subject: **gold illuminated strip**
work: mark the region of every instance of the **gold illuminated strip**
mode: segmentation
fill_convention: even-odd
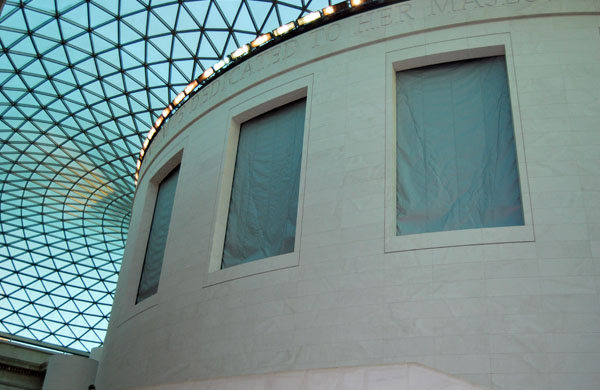
[[[197,80],[193,80],[185,89],[184,91],[186,95],[189,95],[195,88],[195,87],[199,85],[198,81]]]
[[[229,63],[230,61],[229,57],[226,57],[222,60],[221,60],[214,65],[213,66],[214,71],[218,71],[219,70]]]
[[[162,117],[166,119],[170,114],[172,110],[173,106],[170,104],[163,110],[162,115]]]
[[[258,47],[271,40],[272,38],[271,34],[269,32],[258,37],[250,43],[250,45],[253,49],[254,48]]]
[[[177,95],[173,101],[173,106],[175,106],[179,105],[186,95],[184,91],[183,91]]]
[[[214,72],[213,67],[206,69],[202,75],[200,76],[200,80],[202,81],[206,79],[211,76]]]
[[[250,50],[250,46],[247,44],[242,46],[236,50],[230,55],[231,59],[236,59],[247,54]]]
[[[290,22],[279,27],[277,29],[273,30],[273,34],[276,36],[280,36],[294,29],[296,26],[294,22]]]
[[[300,25],[304,25],[312,22],[320,18],[321,18],[321,13],[317,11],[308,14],[298,20],[298,24]]]

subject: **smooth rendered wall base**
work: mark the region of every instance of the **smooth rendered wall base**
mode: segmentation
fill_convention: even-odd
[[[269,374],[243,376],[174,384],[142,388],[149,390],[319,390],[323,389],[334,390],[487,390],[483,387],[476,386],[458,378],[445,374],[420,364],[412,363],[402,364],[320,369],[297,371]]]

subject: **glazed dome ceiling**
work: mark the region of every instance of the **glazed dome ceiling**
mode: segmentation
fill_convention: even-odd
[[[148,130],[162,111],[185,86],[220,59],[260,34],[329,4],[328,0],[288,0],[284,1],[236,0],[49,0],[8,1],[2,7],[0,17],[0,200],[0,335],[33,340],[85,352],[103,343],[127,232],[134,189],[134,174],[139,150]]]

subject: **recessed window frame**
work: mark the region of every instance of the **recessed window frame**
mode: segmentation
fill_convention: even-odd
[[[400,251],[456,246],[535,241],[526,163],[515,72],[509,34],[496,34],[438,42],[390,51],[386,52],[386,134],[385,213],[385,253]],[[397,190],[396,173],[396,73],[405,70],[443,63],[494,56],[505,56],[513,120],[523,212],[524,225],[501,227],[469,229],[423,233],[397,236],[396,225],[396,194]]]
[[[138,287],[136,298],[136,304],[140,303],[156,294],[158,291],[158,287],[160,284],[160,276],[162,273],[162,266],[164,261],[169,234],[172,217],[177,189],[177,185],[179,181],[180,165],[176,165],[160,182],[157,188],[150,227],[147,237],[147,241],[142,269],[139,276]],[[174,175],[176,174],[175,183],[170,186],[174,186],[172,195],[172,199],[163,196],[160,200],[165,201],[170,200],[170,207],[168,218],[168,223],[166,227],[166,236],[164,239],[162,256],[160,258],[149,258],[149,250],[152,246],[153,243],[152,234],[159,225],[157,212],[159,210],[159,206],[164,207],[164,203],[159,204],[159,196],[164,190],[163,184],[165,184],[167,179],[172,180]],[[151,261],[160,262],[160,270],[158,274],[158,278],[154,292],[144,297],[140,297],[140,291],[142,287],[142,283],[147,272],[146,267],[150,259]],[[169,206],[167,202],[167,206],[165,209]],[[164,216],[165,220],[167,216]]]
[[[269,89],[265,92],[255,95],[232,107],[229,111],[227,122],[228,126],[227,136],[224,147],[214,224],[207,275],[204,282],[205,287],[231,280],[262,273],[298,266],[299,262],[300,244],[302,229],[302,217],[310,119],[311,96],[313,77],[311,74]],[[243,123],[270,111],[303,98],[307,99],[306,103],[299,189],[294,251],[292,252],[253,261],[222,269],[221,266],[235,167],[240,128]]]
[[[123,324],[139,314],[158,305],[161,292],[161,284],[160,281],[156,293],[139,302],[136,302],[141,275],[143,268],[158,191],[161,182],[178,166],[180,170],[169,227],[171,233],[176,222],[173,217],[178,206],[182,183],[181,177],[184,170],[183,158],[185,138],[173,142],[163,150],[157,158],[149,161],[144,173],[149,179],[141,179],[136,190],[136,198],[143,196],[143,199],[135,199],[143,204],[142,209],[136,217],[138,229],[134,244],[127,247],[126,251],[130,250],[134,253],[129,258],[131,262],[122,268],[120,278],[128,281],[126,285],[127,292],[125,294],[128,304],[123,319],[118,326]],[[161,280],[164,275],[165,268],[168,262],[171,241],[173,236],[169,234],[166,242],[161,271]],[[125,253],[124,258],[128,257]]]

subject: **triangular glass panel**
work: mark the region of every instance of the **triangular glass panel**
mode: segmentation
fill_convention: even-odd
[[[145,62],[145,45],[144,41],[140,41],[132,43],[123,46],[123,50],[127,52],[127,54],[134,57],[136,61],[136,63],[141,63]]]
[[[68,41],[75,37],[79,34],[85,33],[85,30],[81,27],[76,25],[72,22],[65,19],[59,19],[59,27],[62,33],[62,38]]]
[[[120,22],[121,32],[121,43],[126,44],[134,40],[137,40],[146,36],[147,30],[147,13],[137,13],[129,16],[125,18]]]
[[[256,32],[256,29],[253,23],[249,12],[247,8],[244,3],[241,9],[235,24],[232,28],[237,31],[241,30],[251,32]],[[246,43],[248,42],[243,42]]]
[[[121,62],[119,61],[121,60],[120,55],[121,52],[116,49],[112,50],[102,53],[101,58],[100,57],[99,62],[106,62],[110,64],[114,64],[116,66],[120,67]]]
[[[214,44],[218,51],[218,59],[222,58],[224,51],[226,42],[229,35],[229,33],[228,32],[216,31],[207,31],[206,35],[207,35],[213,44]]]
[[[6,47],[10,47],[13,43],[19,39],[27,39],[22,33],[6,30],[2,30],[2,44]]]
[[[144,8],[144,5],[136,1],[119,1],[119,14],[123,16],[136,12],[146,12]]]
[[[279,15],[280,15],[282,24],[284,24],[295,20],[301,15],[302,11],[298,9],[281,5],[281,4],[278,5]]]
[[[2,26],[13,29],[23,31],[27,25],[23,13],[24,11],[18,10],[15,12],[2,22]],[[5,9],[4,12],[8,12]]]
[[[32,43],[31,38],[27,38],[22,40],[13,47],[11,48],[11,52],[18,52],[29,55],[35,55],[36,51]]]
[[[114,48],[114,45],[103,37],[97,34],[96,34],[94,30],[91,35],[91,39],[93,50],[96,53],[102,53],[107,50]]]
[[[183,7],[189,10],[189,15],[193,16],[201,25],[205,22],[205,20],[210,3],[209,1],[199,1],[197,2],[184,2]]]
[[[52,41],[61,41],[61,36],[60,31],[57,20],[54,20],[49,23],[42,26],[34,32],[34,36],[40,36],[44,39],[48,39]]]
[[[111,23],[95,28],[93,32],[95,36],[96,35],[103,38],[108,41],[115,42],[115,43],[119,42],[119,37],[118,32],[119,24],[115,22],[116,23]],[[126,2],[129,3],[131,2]]]
[[[157,62],[162,62],[166,61],[168,57],[168,53],[163,53],[159,47],[155,42],[150,42],[147,46],[147,61],[149,64],[153,64]],[[170,49],[166,48],[167,52]],[[166,38],[170,39],[170,37]]]
[[[204,27],[207,29],[226,29],[226,23],[220,13],[216,6],[215,6],[211,0],[211,6],[208,13]]]
[[[188,31],[190,30],[195,31],[199,30],[199,26],[190,15],[187,11],[186,8],[182,6],[178,17],[176,29],[179,35],[184,31]]]
[[[174,4],[166,5],[164,6],[154,7],[151,13],[153,16],[157,16],[161,18],[166,24],[170,30],[174,30],[176,23],[177,12],[180,5],[176,3]]]
[[[307,9],[311,11],[316,11],[325,8],[330,5],[330,1],[328,0],[309,0],[308,4],[307,5]]]
[[[191,80],[192,70],[193,72],[194,61],[190,60],[181,60],[179,61],[174,61],[174,64],[179,68],[180,72],[180,73],[186,80],[187,81]]]
[[[109,13],[104,9],[101,8],[97,5],[91,2],[90,7],[90,19],[92,22],[92,26],[102,24],[110,21],[114,21],[115,17]],[[110,3],[108,2],[102,2],[105,3]]]
[[[77,24],[81,25],[85,21],[89,20],[88,13],[88,7],[87,3],[81,3],[77,6],[73,7],[69,7],[69,9],[60,16],[60,20],[66,20],[73,24]]]
[[[271,2],[266,2],[254,1],[251,6],[250,11],[254,18],[259,28],[263,25],[269,13],[274,6]],[[265,32],[271,31],[263,29],[262,31]],[[279,26],[279,24],[276,25]]]
[[[192,51],[192,53],[181,43],[179,39],[175,38],[172,47],[172,58],[175,59],[180,59],[189,58],[194,55]],[[196,48],[194,47],[193,52]]]
[[[234,22],[239,10],[240,6],[242,2],[241,0],[230,0],[228,1],[218,1],[217,3],[219,6],[230,26],[233,26]]]
[[[70,41],[69,43],[79,48],[79,49],[88,53],[92,53],[92,47],[90,37],[91,34],[83,34]]]
[[[278,19],[275,10],[273,10],[269,15],[262,26],[261,27],[261,31],[271,31],[275,29],[281,25],[281,24]]]
[[[89,57],[89,52],[86,53],[85,51],[67,46],[67,52],[69,57],[69,61],[71,64],[75,64]]]
[[[149,23],[149,27],[152,36],[167,34],[171,34],[171,30],[160,20],[157,18],[155,14],[151,13],[150,12]]]

